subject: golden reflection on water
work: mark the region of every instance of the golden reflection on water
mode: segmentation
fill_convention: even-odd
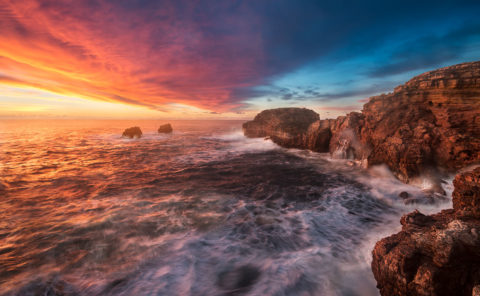
[[[157,205],[172,199],[172,195],[159,193],[155,196],[135,196],[141,190],[145,190],[149,183],[159,177],[184,166],[182,162],[175,163],[175,159],[187,154],[202,153],[203,146],[190,145],[190,138],[206,132],[209,136],[214,131],[230,131],[239,127],[240,123],[233,121],[220,122],[216,121],[171,121],[176,131],[172,136],[158,135],[155,131],[161,121],[116,121],[34,120],[5,120],[0,123],[0,173],[1,212],[0,227],[0,287],[2,291],[8,291],[39,276],[62,272],[69,276],[89,275],[88,285],[107,278],[109,273],[124,269],[129,265],[133,265],[148,252],[141,239],[131,240],[137,236],[147,236],[157,228],[157,220],[165,221],[167,213]],[[133,125],[140,125],[145,135],[143,139],[132,141],[119,138],[123,129]],[[205,213],[195,219],[205,220],[219,215]],[[117,229],[117,225],[121,225],[130,229]],[[157,198],[155,202],[149,201],[153,197]],[[146,230],[133,229],[139,226]],[[153,243],[145,240],[146,246]]]

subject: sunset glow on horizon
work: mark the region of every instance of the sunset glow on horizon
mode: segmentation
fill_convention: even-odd
[[[0,8],[0,118],[41,117],[120,118],[249,119],[262,109],[285,106],[304,106],[314,109],[324,117],[331,117],[360,109],[366,97],[389,91],[412,75],[435,67],[477,59],[480,46],[479,23],[473,10],[468,7],[446,3],[428,11],[422,24],[406,23],[414,15],[401,9],[400,4],[390,4],[397,17],[397,21],[378,16],[375,23],[371,23],[372,5],[363,5],[351,15],[343,15],[341,5],[312,2],[300,7],[285,2],[213,1],[186,2],[178,1],[87,1],[53,1],[37,0],[15,1],[1,0]],[[428,25],[445,11],[451,12],[443,23],[433,27]],[[337,26],[340,16],[352,18],[352,22]],[[435,38],[426,38],[430,32],[426,28],[435,28]],[[371,68],[375,64],[386,64],[383,68]],[[395,35],[396,44],[386,42]],[[379,29],[378,23],[384,24],[386,31]]]

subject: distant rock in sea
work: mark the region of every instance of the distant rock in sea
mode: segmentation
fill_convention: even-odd
[[[170,123],[165,124],[161,125],[158,129],[158,133],[172,133],[173,131],[173,129]]]
[[[383,296],[422,295],[459,295],[472,296],[474,290],[480,290],[480,167],[472,171],[457,175],[454,181],[453,208],[430,216],[426,216],[417,211],[405,215],[401,218],[402,230],[398,233],[383,239],[376,243],[373,253],[372,270],[377,281],[377,286]]]
[[[142,133],[143,134],[140,128],[141,127],[131,127],[126,129],[125,129],[122,135],[122,137],[131,138],[131,139],[135,138],[139,138],[142,137]]]
[[[453,172],[470,164],[480,162],[480,62],[472,62],[439,69],[417,76],[401,86],[397,87],[393,93],[372,97],[363,107],[362,112],[353,112],[335,119],[320,120],[318,114],[311,110],[298,108],[282,108],[262,111],[252,120],[243,124],[244,134],[248,137],[270,137],[275,143],[288,148],[302,148],[320,152],[330,152],[333,157],[362,160],[369,166],[381,164],[386,164],[395,175],[404,182],[408,183],[423,175],[432,175],[437,167]]]

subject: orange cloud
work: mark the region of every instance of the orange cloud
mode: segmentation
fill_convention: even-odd
[[[38,1],[34,0],[14,1],[6,0],[0,6],[0,85],[31,87],[59,94],[103,101],[140,105],[151,109],[168,110],[169,104],[177,103],[213,111],[226,111],[239,107],[241,103],[234,95],[235,89],[251,86],[259,81],[262,64],[262,41],[255,29],[255,20],[247,24],[234,20],[223,19],[230,28],[238,28],[237,32],[211,32],[210,20],[202,18],[195,20],[194,7],[182,7],[188,15],[180,19],[175,7],[171,4],[152,11],[142,9],[133,11],[127,7],[120,7],[105,1]]]

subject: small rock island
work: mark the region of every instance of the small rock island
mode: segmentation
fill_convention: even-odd
[[[140,128],[141,127],[134,126],[136,127],[132,127],[125,129],[122,135],[122,137],[127,138],[133,139],[134,138],[141,138],[143,134]]]
[[[172,133],[173,131],[173,129],[170,123],[166,123],[168,124],[159,125],[161,126],[158,129],[158,133]]]

